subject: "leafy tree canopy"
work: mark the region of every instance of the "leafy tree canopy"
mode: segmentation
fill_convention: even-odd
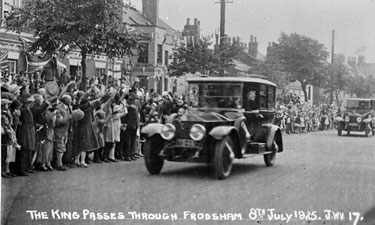
[[[186,43],[186,44],[175,49],[174,56],[175,60],[171,63],[170,68],[172,72],[171,75],[181,75],[184,73],[194,73],[199,72],[203,74],[215,74],[222,73],[226,67],[227,68],[232,65],[232,59],[236,57],[243,49],[241,45],[237,42],[229,43],[225,43],[221,48],[213,49],[212,46],[212,42],[210,41],[210,37],[204,37],[196,43],[190,42]]]
[[[324,71],[327,57],[329,53],[325,49],[324,45],[315,40],[305,36],[294,33],[289,35],[282,33],[275,47],[275,57],[279,62],[282,67],[283,71],[290,73],[291,77],[292,77],[301,82],[302,85],[304,86],[308,84],[319,84],[324,77]]]
[[[124,5],[122,0],[108,0],[104,1],[100,0],[35,0],[31,1],[26,1],[22,8],[14,8],[5,21],[5,26],[7,30],[32,33],[39,39],[32,44],[30,51],[35,52],[39,50],[52,54],[58,51],[68,51],[79,48],[82,56],[82,72],[83,78],[82,82],[84,83],[86,68],[85,61],[87,54],[99,54],[104,53],[109,57],[121,57],[129,53],[131,48],[137,47],[139,41],[145,39],[143,35],[136,33],[127,32],[121,22],[121,15]]]
[[[324,45],[315,40],[305,36],[294,33],[291,34],[281,33],[278,43],[273,46],[273,54],[271,58],[272,63],[274,64],[284,72],[288,73],[291,79],[298,80],[301,84],[306,100],[307,100],[306,84],[320,85],[322,81],[327,75],[326,59],[329,54],[325,49]]]

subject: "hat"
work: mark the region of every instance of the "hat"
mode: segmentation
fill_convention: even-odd
[[[10,87],[9,86],[7,83],[3,83],[1,87],[1,91],[4,92],[2,91],[9,92]]]
[[[154,102],[158,102],[162,100],[165,100],[159,95],[154,98]]]
[[[47,93],[46,94],[46,89],[45,88],[42,88],[38,89],[38,94],[43,95],[41,96],[45,96]]]
[[[15,95],[17,95],[17,92],[19,96],[21,87],[17,85],[11,85],[9,88],[9,92]]]
[[[71,103],[72,99],[71,96],[66,94],[65,94],[61,97],[61,101],[65,103],[67,102],[65,101],[70,101]]]
[[[5,98],[1,98],[1,105],[9,104],[13,102],[10,100]]]
[[[59,89],[59,85],[58,87],[57,83],[53,82],[47,82],[45,85],[46,93],[52,96],[58,95],[60,90]]]
[[[71,116],[74,121],[78,121],[84,118],[84,112],[80,109],[75,109],[77,110],[73,110]]]
[[[24,103],[29,102],[33,102],[34,100],[32,96],[30,95],[32,94],[26,93],[25,93],[20,96],[22,97],[20,97],[22,102]]]
[[[43,99],[42,95],[38,94],[34,94],[33,97],[34,101],[38,100],[36,99],[43,101]]]

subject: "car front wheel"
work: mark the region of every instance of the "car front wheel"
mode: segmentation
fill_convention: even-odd
[[[143,143],[144,158],[146,166],[147,169],[150,174],[159,174],[162,168],[164,163],[164,159],[160,156],[159,155],[160,152],[163,147],[163,140],[159,137],[157,135],[146,140],[144,144]]]
[[[276,158],[276,152],[278,151],[278,147],[279,148],[275,138],[274,138],[271,148],[271,152],[273,153],[265,154],[264,157],[264,161],[267,167],[268,166],[273,166],[275,162]]]
[[[214,163],[215,170],[215,174],[218,179],[225,179],[229,177],[232,169],[232,164],[235,156],[234,153],[234,145],[232,140],[230,136],[225,136],[222,140],[218,141],[215,148]]]

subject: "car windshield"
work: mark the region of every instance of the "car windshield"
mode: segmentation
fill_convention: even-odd
[[[370,101],[358,100],[348,99],[347,102],[347,109],[350,110],[370,110],[371,106],[370,108]]]
[[[199,82],[195,83],[189,83],[189,96],[192,107],[201,108],[241,108],[241,99],[242,93],[241,83],[232,83],[214,82],[206,83]]]

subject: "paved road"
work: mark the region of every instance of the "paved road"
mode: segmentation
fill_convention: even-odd
[[[356,212],[364,219],[357,224],[375,225],[375,137],[347,136],[338,137],[335,130],[296,135],[284,135],[285,152],[277,155],[276,165],[272,167],[265,167],[262,156],[241,160],[236,160],[231,177],[222,181],[216,180],[211,169],[205,165],[166,162],[161,174],[153,177],[147,173],[143,161],[102,164],[95,164],[85,169],[74,168],[64,172],[40,172],[29,177],[20,177],[2,180],[2,224],[183,224],[269,224],[273,225],[284,224],[355,224]],[[38,213],[31,213],[34,209]],[[162,220],[155,220],[160,216]],[[326,218],[328,214],[333,217]]]

